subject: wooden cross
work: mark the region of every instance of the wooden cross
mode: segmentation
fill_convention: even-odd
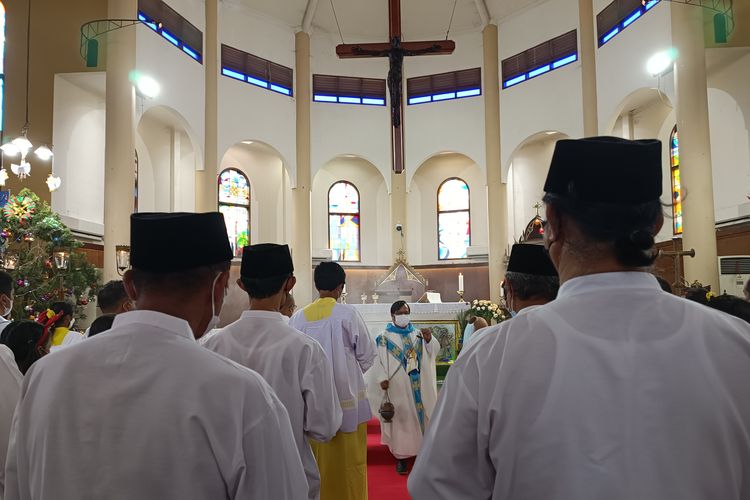
[[[388,57],[390,66],[387,80],[391,103],[392,159],[393,171],[398,174],[402,173],[404,169],[403,98],[403,77],[402,72],[404,56],[410,56],[444,54],[451,54],[455,48],[455,42],[450,40],[432,41],[402,42],[400,0],[389,0],[389,42],[381,43],[349,44],[341,44],[336,47],[336,54],[341,58]]]

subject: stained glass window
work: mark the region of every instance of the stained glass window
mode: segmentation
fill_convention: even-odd
[[[438,189],[438,260],[461,259],[468,258],[468,248],[471,244],[470,201],[470,196],[468,184],[459,178],[451,178],[443,182]]]
[[[329,191],[328,198],[329,230],[329,247],[332,251],[334,261],[342,261],[357,262],[361,260],[360,249],[360,213],[359,192],[353,184],[343,181],[332,184]]]
[[[231,246],[236,257],[241,256],[243,247],[250,244],[250,186],[248,178],[238,170],[230,168],[222,171],[219,177],[218,190],[219,211],[223,214]]]
[[[6,13],[4,5],[2,1],[0,1],[0,131],[4,130],[3,123],[4,125],[4,85],[5,81],[4,76],[4,66],[5,44],[5,35]]]
[[[670,160],[671,172],[673,219],[673,232],[675,235],[682,234],[683,230],[682,211],[682,203],[680,173],[679,146],[677,127],[675,127],[672,132],[670,140]]]

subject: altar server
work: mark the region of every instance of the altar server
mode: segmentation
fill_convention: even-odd
[[[64,349],[35,363],[26,375],[14,421],[7,466],[6,500],[157,499],[305,499],[307,484],[285,408],[260,375],[197,344],[196,340],[215,324],[223,304],[232,253],[221,213],[197,214],[175,213],[141,213],[131,215],[131,269],[123,276],[126,289],[137,310],[118,315],[111,330],[68,349]]]
[[[630,141],[613,137],[558,141],[545,185],[547,220],[545,243],[562,282],[557,299],[492,328],[494,334],[480,336],[452,366],[408,486],[414,499],[491,498],[495,499],[658,500],[750,499],[750,400],[747,396],[747,382],[750,378],[750,326],[743,321],[664,292],[648,269],[655,259],[654,238],[663,224],[661,143],[656,140]]]
[[[308,439],[324,442],[333,438],[341,425],[342,413],[334,385],[331,365],[323,349],[318,342],[289,326],[287,318],[279,312],[296,283],[291,255],[287,245],[259,244],[243,248],[241,275],[237,285],[249,295],[249,310],[244,311],[240,319],[205,338],[204,346],[258,372],[272,387],[288,411],[295,439],[306,472],[309,488],[308,499],[319,498],[320,476]]]
[[[417,455],[421,446],[423,434],[429,423],[437,400],[436,369],[435,361],[440,349],[439,341],[433,337],[429,329],[418,330],[412,325],[409,306],[405,301],[400,300],[391,305],[391,321],[376,339],[378,350],[378,359],[373,369],[383,391],[387,391],[388,398],[395,408],[395,413],[391,421],[384,421],[381,416],[382,443],[388,446],[391,453],[396,459],[396,471],[404,476],[408,471],[407,459]]]
[[[9,348],[4,345],[0,345],[0,497],[1,499],[5,481],[5,464],[12,419],[19,397],[22,379],[22,375],[18,368],[14,359],[14,354]]]
[[[358,500],[367,498],[367,422],[372,416],[363,375],[372,365],[377,354],[375,345],[362,318],[352,306],[337,303],[344,287],[346,275],[342,267],[335,262],[323,262],[315,268],[314,279],[320,298],[294,315],[290,322],[291,326],[305,333],[320,343],[332,364],[335,385],[343,413],[342,423],[335,437],[329,443],[311,443],[320,471],[322,500]]]

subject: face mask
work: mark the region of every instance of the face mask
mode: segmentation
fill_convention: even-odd
[[[510,310],[509,312],[511,316],[511,317],[515,317],[517,316],[517,312],[513,310]]]
[[[410,321],[410,315],[408,314],[398,314],[400,315],[395,315],[394,322],[395,325],[401,328],[405,328],[409,325]]]
[[[1,312],[0,311],[0,316],[4,316],[3,317],[7,316],[11,313],[13,306],[13,302],[14,301],[10,300],[7,309]]]
[[[218,326],[220,319],[216,311],[215,303],[215,299],[214,292],[216,283],[221,275],[222,274],[218,274],[215,278],[212,283],[211,290],[211,299],[212,313],[212,317],[208,324],[204,333],[204,335],[206,334]],[[226,297],[226,289],[224,294]]]

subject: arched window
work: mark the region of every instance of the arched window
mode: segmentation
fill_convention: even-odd
[[[222,171],[219,177],[218,192],[219,210],[224,216],[230,243],[235,257],[241,256],[243,247],[250,244],[250,186],[248,178],[240,171],[231,167]]]
[[[4,87],[5,81],[4,66],[5,44],[5,35],[6,13],[4,3],[0,0],[0,132],[4,131]]]
[[[682,212],[682,204],[680,174],[679,145],[677,126],[675,126],[671,134],[670,141],[670,155],[671,177],[672,192],[673,228],[673,234],[677,235],[683,233]]]
[[[357,262],[361,261],[360,246],[360,210],[359,193],[356,187],[348,182],[343,181],[333,184],[329,190],[328,197],[329,233],[329,248],[333,251],[333,261]]]
[[[470,212],[470,197],[469,188],[466,182],[458,178],[451,178],[444,181],[439,187],[437,195],[438,219],[438,260],[463,259],[468,257],[468,248],[471,243]]]

